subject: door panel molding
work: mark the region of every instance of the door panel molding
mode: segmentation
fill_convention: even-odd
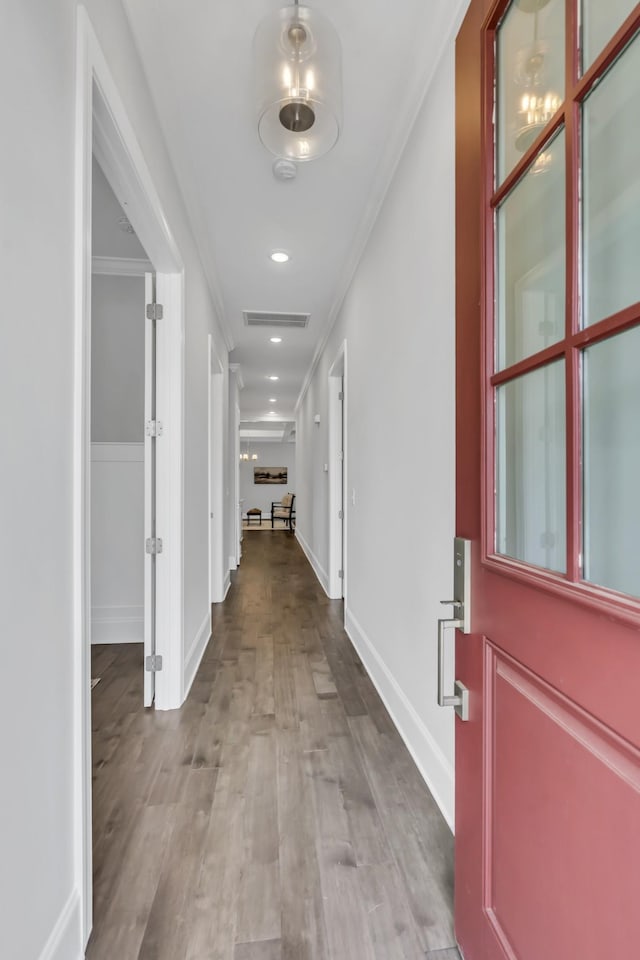
[[[637,823],[640,812],[640,750],[486,639],[487,674],[485,775],[484,909],[499,945],[509,957],[522,958],[556,955],[596,957],[619,952],[631,939],[635,925],[633,903],[638,881],[638,868],[633,850],[619,829],[620,822]],[[604,927],[593,929],[587,921],[578,928],[565,922],[562,904],[567,891],[580,899],[586,917],[599,910],[613,882],[626,901]],[[533,927],[530,921],[532,911],[545,922]],[[557,858],[555,851],[568,848],[568,856]]]

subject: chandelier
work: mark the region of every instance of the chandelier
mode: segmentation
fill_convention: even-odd
[[[254,452],[255,453],[250,453],[249,443],[247,443],[245,451],[241,451],[239,457],[240,461],[258,461],[258,454]]]
[[[320,157],[331,149],[338,139],[341,123],[341,46],[336,31],[328,19],[297,1],[293,4],[267,15],[258,26],[254,39],[254,56],[255,76],[258,99],[258,133],[263,145],[275,156],[295,161],[307,161]]]

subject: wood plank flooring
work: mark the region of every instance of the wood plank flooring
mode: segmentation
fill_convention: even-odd
[[[214,633],[187,701],[180,711],[165,713],[142,709],[142,649],[136,644],[93,648],[93,675],[103,678],[93,692],[94,826],[94,927],[87,960],[405,960],[458,958],[452,925],[453,839],[343,630],[341,602],[328,601],[294,538],[276,530],[244,538],[244,556],[225,603],[214,608]]]

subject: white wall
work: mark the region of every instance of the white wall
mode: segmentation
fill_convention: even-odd
[[[453,711],[436,706],[436,622],[451,591],[455,480],[454,455],[454,51],[450,43],[436,73],[329,340],[299,408],[297,429],[298,535],[322,580],[328,569],[328,476],[322,469],[328,457],[327,375],[343,340],[347,340],[346,414],[347,432],[347,536],[346,627],[450,823],[453,819]],[[322,419],[318,427],[312,420],[317,412]]]
[[[0,825],[0,937],[3,955],[15,960],[79,960],[81,953],[78,902],[80,877],[74,853],[74,734],[74,693],[72,544],[74,328],[74,269],[76,0],[3,0],[0,39],[0,79],[3,90],[12,92],[3,101],[3,137],[11,147],[0,152],[0,205],[3,228],[3,317],[0,329],[0,422],[3,440],[3,468],[0,474],[0,501],[3,505],[0,562],[3,690],[0,741],[3,786]],[[207,545],[207,334],[213,332],[221,356],[226,353],[177,185],[125,16],[118,0],[88,0],[88,11],[143,151],[186,268],[185,396],[184,631],[187,648],[209,613]]]
[[[144,642],[144,443],[92,443],[91,484],[91,536],[92,544],[91,567],[92,616],[91,640],[93,644]]]
[[[91,337],[92,415],[91,436],[92,442],[144,442],[144,414],[145,282],[143,277],[92,275],[92,324]]]
[[[272,501],[280,500],[288,492],[296,494],[296,443],[251,442],[250,453],[258,453],[258,461],[240,461],[240,497],[244,500],[242,516],[246,516],[247,510],[256,506],[262,510],[263,520],[270,515]],[[254,467],[288,467],[288,479],[286,485],[274,484],[254,484]],[[241,442],[242,451],[246,450],[246,442]],[[298,499],[296,495],[295,507],[297,512]]]

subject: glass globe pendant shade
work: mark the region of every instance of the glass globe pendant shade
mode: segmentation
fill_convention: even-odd
[[[337,142],[342,122],[341,105],[341,45],[334,28],[327,18],[306,6],[295,4],[271,13],[260,22],[254,38],[254,62],[258,103],[258,132],[263,145],[275,156],[295,161],[305,161],[317,158],[328,152]]]

